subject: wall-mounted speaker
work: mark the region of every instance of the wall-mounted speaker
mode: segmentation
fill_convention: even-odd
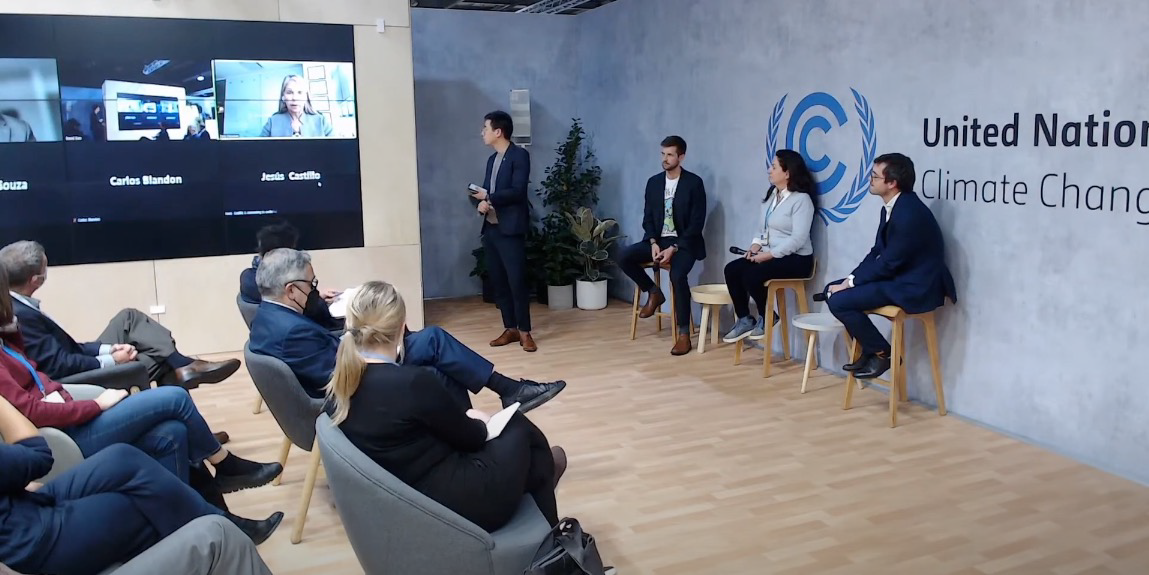
[[[511,141],[516,144],[522,146],[529,146],[531,143],[531,134],[530,91],[525,89],[510,91],[510,100],[509,113],[512,119],[514,127]]]

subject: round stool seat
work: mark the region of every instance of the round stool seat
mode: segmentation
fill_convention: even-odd
[[[793,319],[791,324],[798,328],[809,331],[824,332],[831,332],[840,330],[844,328],[843,324],[839,321],[830,313],[809,313],[797,315]]]
[[[724,305],[733,304],[727,288],[726,284],[705,284],[692,287],[691,290],[692,299],[699,304],[710,305]]]

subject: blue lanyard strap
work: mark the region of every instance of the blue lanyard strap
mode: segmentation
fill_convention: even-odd
[[[4,352],[18,361],[28,369],[32,376],[34,381],[41,392],[43,396],[47,396],[46,390],[36,370],[27,360],[24,356],[7,347],[6,345],[0,344]]]
[[[394,364],[398,365],[394,358],[383,354],[378,354],[367,352],[359,352],[362,357],[369,359],[373,359],[382,361],[386,363]]]

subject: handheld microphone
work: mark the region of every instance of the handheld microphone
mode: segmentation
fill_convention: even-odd
[[[729,246],[729,252],[735,255],[744,255],[748,252],[743,249],[736,246]]]

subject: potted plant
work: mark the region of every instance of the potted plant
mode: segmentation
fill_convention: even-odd
[[[574,214],[567,214],[571,232],[575,237],[578,252],[583,264],[582,274],[576,283],[576,295],[578,307],[585,310],[594,310],[606,308],[607,303],[607,284],[608,276],[604,270],[613,263],[610,259],[608,250],[621,237],[608,235],[612,228],[617,228],[617,223],[614,219],[599,220],[588,207],[582,207]]]
[[[475,264],[469,275],[480,279],[482,288],[482,300],[486,303],[495,303],[495,299],[492,284],[487,266],[484,247],[480,246],[471,252],[475,260]]]
[[[579,119],[575,117],[566,137],[555,150],[555,161],[545,171],[546,176],[537,194],[548,213],[542,218],[539,266],[545,279],[548,304],[551,309],[569,309],[573,307],[574,281],[583,267],[577,241],[572,232],[567,218],[582,206],[593,208],[598,200],[597,190],[601,180],[601,168],[594,164],[594,154],[587,140],[587,135]]]

